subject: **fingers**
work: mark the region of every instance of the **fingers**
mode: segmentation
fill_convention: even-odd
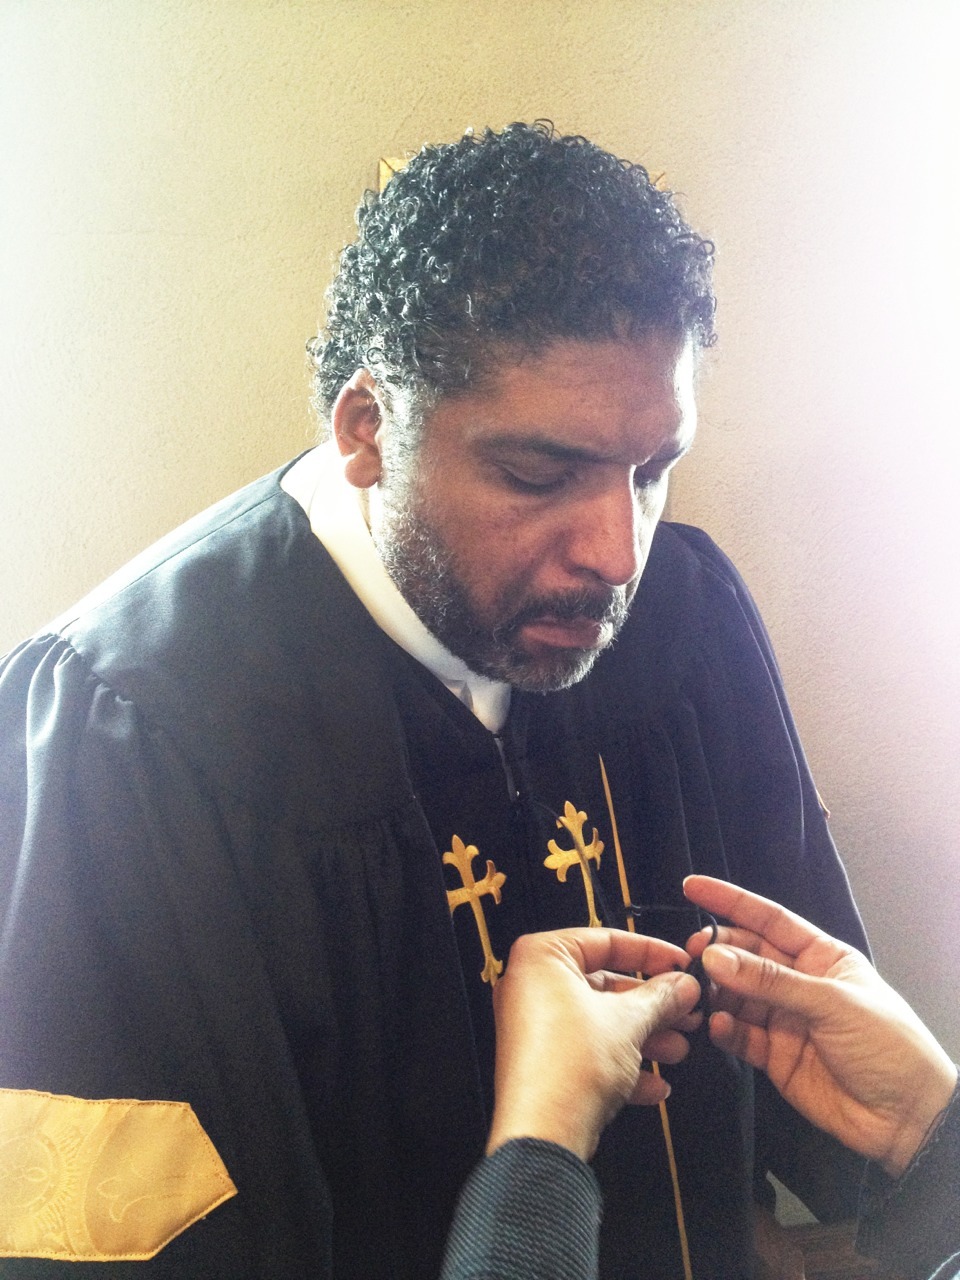
[[[565,1145],[586,1159],[594,1152],[602,1127],[628,1099],[654,1103],[666,1095],[665,1085],[640,1069],[645,1046],[652,1045],[665,1062],[679,1061],[687,1050],[679,1026],[686,1025],[700,994],[697,980],[676,967],[690,962],[685,952],[668,943],[638,935],[602,929],[579,929],[523,936],[514,943],[506,972],[493,993],[496,1028],[496,1099],[487,1150],[494,1150],[511,1136],[543,1137]],[[644,982],[614,970],[645,971],[652,974]]]
[[[775,964],[780,964],[789,969],[795,966],[803,968],[799,959],[795,960],[784,952],[768,943],[757,934],[741,929],[722,926],[716,932],[716,942],[743,951],[753,953]],[[769,1005],[725,987],[718,986],[716,981],[710,980],[709,1007],[714,1010],[724,1010],[734,1013],[740,1020],[763,1026],[769,1013]],[[705,930],[688,940],[687,947],[691,954],[702,959],[707,947],[711,945],[712,930]],[[705,967],[705,972],[710,979],[710,975]]]
[[[747,1000],[801,1014],[812,1019],[823,1013],[824,989],[822,980],[808,976],[766,957],[756,955],[720,944],[705,948],[702,957],[703,965],[710,978],[723,990]]]
[[[713,928],[703,928],[688,939],[685,948],[693,958],[701,956],[706,947],[715,943],[724,944],[765,957],[791,968],[796,957],[775,946],[761,935],[746,929],[723,925],[719,925],[715,934]]]
[[[643,1043],[641,1052],[644,1060],[675,1065],[685,1059],[690,1047],[686,1036],[675,1030],[662,1030],[654,1033]]]
[[[762,1070],[766,1069],[769,1052],[769,1036],[764,1028],[748,1024],[725,1012],[716,1012],[711,1015],[709,1022],[710,1040],[718,1047],[736,1056],[751,1066]]]
[[[625,1030],[629,1027],[631,1039],[640,1046],[642,1057],[673,1064],[682,1060],[690,1049],[684,1034],[696,1029],[702,1021],[702,1013],[692,1011],[700,996],[699,985],[691,975],[670,971],[643,981],[615,975],[592,975],[595,979],[602,976],[613,979],[601,989],[621,996],[617,1016]]]
[[[659,939],[608,929],[573,929],[522,936],[514,943],[504,978],[494,991],[494,1010],[498,1027],[512,1021],[526,1027],[532,1018],[542,1024],[552,1019],[554,1038],[570,1026],[582,1027],[608,1019],[637,1050],[660,1029],[692,1030],[701,1020],[691,1013],[699,998],[699,984],[679,967],[689,964],[689,956],[680,948]],[[607,968],[645,972],[652,976],[643,981]],[[682,1052],[674,1040],[665,1043],[665,1060]]]
[[[700,998],[700,989],[696,979],[686,973],[670,972],[655,976],[637,986],[633,997],[645,1012],[648,1023],[647,1039],[656,1031],[663,1028],[675,1028],[682,1024],[687,1023],[694,1007]]]
[[[728,920],[757,934],[790,956],[796,956],[813,940],[822,935],[812,924],[772,901],[727,882],[700,875],[691,875],[684,880],[684,894],[692,902],[715,915],[723,916]]]
[[[643,981],[615,975],[601,975],[613,980],[602,987],[603,992],[615,994],[617,1007],[613,1014],[629,1039],[639,1047],[644,1058],[674,1063],[682,1060],[689,1048],[684,1034],[695,1030],[702,1022],[702,1014],[692,1012],[701,995],[699,985],[692,976],[672,970]]]
[[[635,1105],[656,1105],[666,1100],[670,1093],[670,1086],[662,1077],[649,1071],[640,1071],[636,1085],[627,1101]]]
[[[685,969],[689,962],[689,956],[684,950],[663,940],[625,931],[602,928],[582,928],[557,931],[549,935],[559,945],[565,947],[584,973],[588,974],[601,970],[640,973],[647,975],[665,973],[679,966]],[[530,935],[534,938],[548,935]]]
[[[675,1064],[684,1059],[690,1049],[686,1035],[696,1030],[703,1022],[703,1013],[691,1011],[699,998],[699,985],[688,975],[672,972],[653,977],[645,981],[614,974],[602,973],[591,975],[589,980],[595,990],[618,993],[632,992],[635,1007],[636,1033],[643,1059]]]

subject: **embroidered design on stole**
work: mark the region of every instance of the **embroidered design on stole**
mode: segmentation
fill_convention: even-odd
[[[451,843],[451,849],[443,854],[442,863],[455,867],[459,872],[463,887],[447,891],[447,899],[451,916],[458,906],[469,902],[477,925],[484,956],[484,964],[481,975],[483,980],[494,987],[503,969],[503,962],[494,956],[481,900],[483,895],[490,895],[497,905],[501,900],[501,888],[506,879],[505,874],[496,870],[495,865],[491,860],[486,860],[486,871],[482,879],[476,881],[471,864],[480,851],[475,845],[465,845],[459,836],[453,835]]]
[[[564,807],[564,814],[556,819],[557,827],[568,832],[573,842],[573,849],[561,849],[556,840],[552,839],[546,845],[551,854],[544,861],[544,866],[555,871],[560,882],[565,883],[569,869],[576,864],[580,867],[587,904],[590,927],[600,927],[601,923],[596,911],[593,884],[589,864],[592,860],[599,867],[604,845],[595,826],[589,845],[584,838],[584,825],[587,820],[587,814],[579,810],[568,800]]]
[[[189,1104],[180,1101],[91,1100],[30,1090],[0,1089],[0,1257],[57,1259],[72,1262],[147,1260],[160,1251],[170,1240],[238,1192],[225,1166]]]

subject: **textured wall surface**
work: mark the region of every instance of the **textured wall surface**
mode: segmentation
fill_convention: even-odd
[[[694,223],[718,241],[721,342],[703,373],[701,444],[677,474],[672,513],[707,527],[736,558],[758,596],[778,648],[797,717],[884,970],[960,1056],[957,858],[960,823],[960,630],[956,365],[957,108],[954,69],[959,5],[952,0],[490,0],[96,0],[0,0],[0,533],[0,649],[17,641],[170,526],[306,446],[310,432],[303,342],[316,330],[325,284],[363,186],[375,183],[377,158],[489,124],[546,116],[666,175]]]

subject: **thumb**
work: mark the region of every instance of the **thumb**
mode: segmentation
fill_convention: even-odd
[[[700,986],[695,978],[685,972],[667,972],[652,977],[639,984],[632,993],[638,1017],[638,1039],[642,1042],[662,1028],[673,1025],[692,1010],[700,998]]]
[[[769,959],[722,944],[712,944],[705,949],[702,956],[704,969],[717,986],[729,992],[810,1017],[822,1012],[823,994],[822,980],[805,975]]]

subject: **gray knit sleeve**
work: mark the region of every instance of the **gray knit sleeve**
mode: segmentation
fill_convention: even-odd
[[[478,1164],[463,1189],[448,1241],[441,1280],[593,1280],[597,1275],[601,1196],[593,1171],[566,1148],[546,1141],[522,1138],[508,1142]]]

